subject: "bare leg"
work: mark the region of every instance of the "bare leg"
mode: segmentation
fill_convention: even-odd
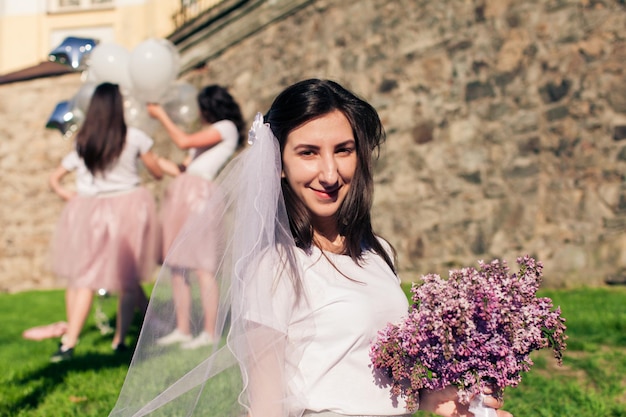
[[[119,296],[118,308],[116,320],[116,327],[112,345],[117,346],[125,343],[126,336],[134,318],[135,308],[139,310],[143,317],[146,312],[148,304],[148,299],[143,289],[138,282],[135,289],[122,291]]]
[[[66,308],[68,316],[68,327],[67,331],[63,337],[63,346],[67,348],[73,347],[77,344],[79,336],[90,312],[94,295],[93,290],[86,288],[68,288],[66,292]]]
[[[191,334],[190,321],[191,323],[191,309],[192,301],[191,290],[181,271],[176,270],[172,270],[172,286],[173,298],[175,309],[177,328],[182,334]]]
[[[219,288],[216,280],[214,274],[207,271],[197,270],[201,294],[201,299],[204,315],[204,331],[215,338],[216,335],[216,324],[219,299]]]
[[[136,296],[136,306],[140,313],[143,319],[144,316],[145,317],[149,302],[149,300],[141,284],[138,284],[138,288]]]
[[[72,313],[72,309],[76,301],[76,299],[77,289],[73,288],[67,288],[65,294],[65,299],[66,317],[68,322],[72,321],[71,320]]]
[[[130,290],[122,290],[119,295],[118,307],[117,312],[115,333],[113,339],[113,346],[116,346],[125,342],[125,338],[129,328],[133,320],[137,297],[137,292],[135,288]]]

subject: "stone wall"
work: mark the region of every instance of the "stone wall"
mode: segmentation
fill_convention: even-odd
[[[518,255],[531,254],[544,262],[547,286],[600,285],[606,276],[626,267],[626,188],[625,183],[626,145],[626,7],[622,0],[449,0],[437,2],[422,0],[318,0],[260,29],[216,56],[211,55],[211,38],[205,40],[207,67],[182,75],[197,86],[212,83],[226,84],[241,104],[249,122],[257,111],[266,111],[274,96],[285,86],[307,77],[332,78],[344,84],[377,107],[389,135],[376,168],[375,228],[397,248],[402,278],[409,281],[431,271],[445,275],[450,267],[475,264],[476,259],[506,258],[512,265]],[[41,129],[55,102],[72,95],[80,81],[73,75],[0,87],[0,128],[4,132],[0,153],[3,231],[0,246],[0,284],[10,278],[46,280],[44,252],[62,203],[46,188],[46,177],[68,147],[56,133]],[[155,135],[162,153],[172,151],[161,131]],[[163,184],[149,184],[158,195]],[[7,290],[19,289],[19,284],[12,284]]]
[[[403,278],[409,280],[427,271],[445,274],[450,267],[474,264],[477,259],[505,258],[512,264],[517,256],[528,253],[545,262],[546,281],[554,285],[600,284],[605,277],[626,265],[624,170],[626,166],[626,76],[623,68],[626,57],[626,9],[623,1],[576,1],[557,0],[513,1],[496,0],[400,1],[368,0],[348,1],[316,1],[281,22],[272,24],[211,60],[204,74],[188,76],[199,84],[215,82],[228,84],[244,103],[248,117],[258,110],[265,111],[280,88],[305,77],[335,78],[363,96],[378,109],[389,134],[376,171],[377,186],[374,213],[376,229],[397,247]],[[211,39],[206,39],[207,56],[211,48]]]
[[[68,98],[77,88],[80,82],[78,75],[73,74],[65,76],[4,85],[0,87],[0,199],[0,221],[2,225],[0,232],[0,290],[17,291],[35,286],[50,287],[53,283],[46,267],[49,239],[63,203],[49,189],[47,183],[48,174],[56,167],[62,157],[69,149],[70,143],[61,139],[60,133],[44,129],[47,120],[57,102]]]
[[[56,104],[60,101],[72,98],[82,84],[78,73],[9,84],[0,86],[0,164],[0,290],[12,292],[35,288],[52,288],[62,286],[52,274],[49,268],[49,243],[64,203],[48,186],[48,177],[61,161],[62,157],[72,149],[72,142],[64,139],[58,130],[45,129],[45,125]],[[155,147],[159,153],[179,157],[172,145],[162,139]],[[147,187],[153,191],[157,197],[161,195],[163,185],[153,180],[144,172]],[[73,188],[73,175],[65,177],[67,186]]]

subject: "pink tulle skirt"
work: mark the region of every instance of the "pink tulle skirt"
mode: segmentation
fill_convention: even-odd
[[[160,241],[159,225],[154,198],[148,190],[141,186],[127,192],[114,193],[98,196],[78,196],[69,201],[62,212],[52,242],[52,269],[60,277],[66,279],[68,287],[78,288],[105,289],[112,292],[135,287],[139,281],[149,279],[159,257]]]
[[[210,272],[215,272],[217,260],[219,253],[219,226],[216,222],[216,212],[219,208],[215,206],[216,196],[216,186],[210,181],[191,174],[181,174],[174,179],[167,188],[162,204],[161,212],[163,252],[167,264],[171,266],[193,269],[200,269]]]

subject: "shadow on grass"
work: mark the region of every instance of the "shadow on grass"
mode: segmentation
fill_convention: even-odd
[[[89,382],[92,378],[90,374],[97,375],[107,371],[128,367],[132,359],[135,342],[140,331],[143,319],[137,314],[129,330],[128,338],[134,342],[129,345],[127,350],[115,352],[110,348],[112,334],[102,334],[95,325],[86,325],[80,337],[85,342],[78,345],[71,359],[57,363],[48,363],[35,369],[21,371],[18,377],[11,379],[10,383],[14,386],[12,395],[3,401],[3,409],[0,416],[14,416],[25,410],[35,410],[50,397],[60,391],[67,392],[67,385],[68,377],[72,376],[75,383],[83,380],[82,375],[86,375],[84,380]],[[79,393],[76,397],[69,396],[69,402],[82,402],[81,397]],[[114,328],[116,318],[113,314],[109,319],[109,324]],[[109,350],[103,352],[103,348]],[[93,387],[88,391],[94,391]],[[111,385],[116,383],[111,381]],[[54,348],[50,353],[54,352]]]
[[[50,363],[39,369],[24,374],[19,378],[15,379],[14,383],[28,388],[22,397],[14,397],[12,403],[6,405],[8,409],[4,410],[10,415],[16,415],[20,410],[35,409],[49,396],[59,389],[65,389],[64,384],[68,376],[72,374],[93,372],[97,373],[102,370],[128,366],[132,357],[132,349],[123,352],[106,354],[94,352],[76,353],[72,359],[58,363]],[[76,401],[81,400],[77,397]]]

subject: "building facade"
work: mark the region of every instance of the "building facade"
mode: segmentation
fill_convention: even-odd
[[[103,42],[115,42],[131,50],[136,45],[150,37],[165,37],[174,31],[178,15],[184,2],[180,0],[0,0],[0,75],[35,65],[48,59],[49,52],[59,45],[68,36],[90,38]]]

